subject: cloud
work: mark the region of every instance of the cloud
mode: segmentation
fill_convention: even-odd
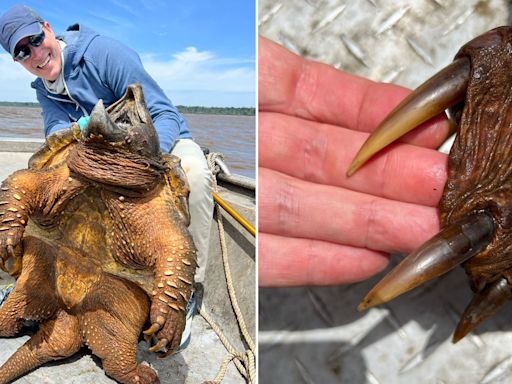
[[[255,106],[255,87],[256,77],[254,59],[219,58],[211,51],[201,51],[194,47],[187,47],[183,51],[172,54],[171,59],[163,60],[153,54],[142,54],[141,58],[146,69],[176,105],[228,106]],[[10,55],[1,53],[0,58],[0,101],[36,101],[35,91],[29,86],[34,77],[20,65],[13,62]]]
[[[172,55],[176,60],[185,63],[194,63],[205,62],[214,58],[214,55],[208,51],[199,52],[195,47],[187,47],[185,51]]]
[[[172,59],[163,61],[158,59],[153,55],[143,55],[141,58],[146,69],[169,95],[181,93],[189,95],[193,93],[203,96],[203,105],[218,106],[219,99],[204,100],[207,94],[223,95],[222,102],[234,106],[254,106],[255,100],[255,85],[256,77],[254,60],[246,59],[220,58],[210,51],[200,51],[193,47],[187,47],[184,51],[173,54]],[[186,104],[186,103],[171,97],[176,104]],[[244,95],[244,99],[241,105],[240,95]]]

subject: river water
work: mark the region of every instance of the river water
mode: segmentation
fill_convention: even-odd
[[[185,117],[196,141],[203,147],[207,147],[213,152],[220,152],[224,154],[225,161],[231,171],[248,177],[255,178],[255,116],[239,116],[186,114]],[[0,138],[13,137],[30,139],[43,138],[42,120],[39,108],[25,107],[0,107]]]

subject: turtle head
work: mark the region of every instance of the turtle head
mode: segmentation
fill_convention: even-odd
[[[138,196],[150,192],[162,180],[165,170],[165,165],[161,155],[158,137],[145,103],[142,88],[139,84],[129,86],[124,96],[106,109],[101,100],[97,103],[92,112],[88,123],[81,131],[77,124],[73,124],[72,129],[74,138],[78,141],[78,145],[74,146],[69,153],[66,161],[70,170],[84,178],[100,184],[129,196]]]
[[[89,122],[82,131],[79,140],[85,144],[97,144],[110,146],[146,157],[152,158],[159,155],[160,151],[158,137],[144,99],[142,88],[140,84],[129,85],[123,97],[115,103],[105,109],[102,100],[98,101],[90,116]]]

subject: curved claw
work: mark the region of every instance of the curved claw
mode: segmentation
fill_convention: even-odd
[[[464,312],[452,338],[453,343],[456,343],[464,337],[486,319],[495,314],[504,303],[512,298],[512,293],[507,281],[504,277],[488,285],[480,292],[476,294]]]
[[[155,333],[161,328],[161,325],[157,323],[153,323],[150,328],[144,331],[143,330],[143,334],[150,337]]]
[[[159,340],[157,344],[150,348],[149,347],[149,351],[154,352],[158,352],[162,350],[165,354],[166,353],[168,352],[167,348],[168,340],[164,338],[164,339]]]
[[[148,335],[144,334],[144,333],[143,331],[144,337],[144,341],[148,343],[149,343],[152,338],[152,335]]]
[[[22,263],[21,256],[16,252],[17,250],[15,246],[9,244],[5,247],[7,248],[8,257],[5,261],[2,261],[2,268],[8,273],[12,276],[16,278],[21,274],[22,267]]]
[[[406,98],[385,118],[374,132],[370,135],[353,160],[347,172],[349,177],[372,156],[386,146],[424,122],[439,114],[449,107],[455,105],[464,99],[470,72],[470,66],[469,59],[463,57],[456,60],[421,85]]]
[[[174,353],[174,350],[172,349],[168,349],[166,352],[162,353],[160,353],[157,357],[162,359],[167,357],[173,353]]]
[[[418,286],[423,283],[447,272],[478,253],[490,243],[495,231],[494,219],[488,214],[484,212],[480,212],[466,217],[446,227],[417,250],[408,256],[379,282],[367,295],[359,305],[357,310],[363,310],[386,302]]]

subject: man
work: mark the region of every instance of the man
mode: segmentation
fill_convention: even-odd
[[[211,191],[212,176],[201,149],[193,140],[186,122],[158,85],[145,70],[137,53],[115,40],[98,34],[85,26],[77,24],[72,25],[63,34],[56,36],[50,25],[31,9],[22,5],[16,5],[0,16],[0,44],[20,64],[37,78],[32,84],[42,109],[45,137],[58,130],[67,128],[75,121],[82,127],[87,123],[89,114],[100,98],[106,107],[121,98],[129,84],[137,82],[142,85],[147,106],[159,137],[162,152],[169,152],[181,158],[191,189],[189,200],[191,223],[189,228],[198,251],[198,269],[196,275],[196,283],[203,283],[206,263],[213,206]],[[195,309],[195,296],[190,304],[192,314]],[[187,320],[187,328],[184,332],[184,342],[191,322]]]

